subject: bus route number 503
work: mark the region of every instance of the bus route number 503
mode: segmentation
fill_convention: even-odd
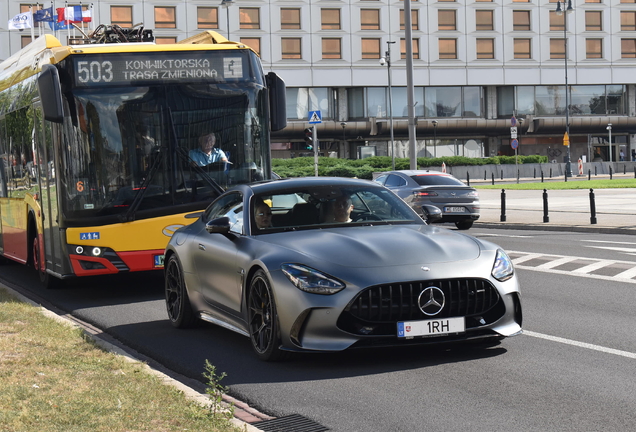
[[[112,62],[108,61],[98,62],[100,61],[77,61],[77,67],[78,81],[82,83],[88,83],[111,82],[113,78]]]

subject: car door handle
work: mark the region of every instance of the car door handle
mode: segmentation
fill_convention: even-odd
[[[201,250],[205,251],[206,249],[204,245],[203,244],[199,244],[198,246],[200,250]]]

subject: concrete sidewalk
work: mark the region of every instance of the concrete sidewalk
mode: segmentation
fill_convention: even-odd
[[[590,189],[584,189],[547,191],[547,222],[543,222],[545,214],[544,207],[543,190],[506,190],[506,185],[501,182],[501,189],[479,189],[481,212],[480,219],[475,222],[475,227],[557,230],[636,235],[636,188],[610,189],[593,190],[596,212],[596,223],[592,224]],[[505,189],[505,221],[501,221],[502,213],[502,189]]]

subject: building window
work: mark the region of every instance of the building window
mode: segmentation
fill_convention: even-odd
[[[475,0],[478,2],[493,2],[493,0]]]
[[[530,0],[513,0],[513,2],[530,2]]]
[[[602,1],[600,0],[585,0],[585,3],[602,3]]]
[[[419,39],[412,39],[412,49],[413,59],[420,59],[419,44]],[[406,59],[406,43],[404,38],[400,38],[400,47],[401,59]]]
[[[341,48],[341,38],[322,38],[322,59],[342,59]]]
[[[475,12],[476,16],[476,31],[487,31],[494,30],[493,17],[493,10],[478,10]]]
[[[636,3],[636,0],[620,0],[620,3]]]
[[[300,16],[300,8],[281,8],[281,29],[301,29]]]
[[[301,38],[281,38],[281,53],[283,59],[298,59],[302,58],[301,51]]]
[[[419,28],[419,17],[418,10],[411,10],[411,20],[412,30],[418,30]],[[400,28],[401,30],[405,30],[405,28],[404,9],[400,9]]]
[[[621,58],[636,58],[636,39],[621,39]]]
[[[175,37],[155,37],[155,43],[158,44],[174,44],[177,42],[177,38]]]
[[[550,11],[549,17],[550,21],[550,31],[564,31],[564,22],[565,24],[564,18],[565,18],[567,14],[557,15],[555,11]]]
[[[587,31],[602,31],[602,11],[585,11],[585,23]]]
[[[590,39],[586,39],[586,58],[591,59],[596,59],[603,58],[602,47],[602,39],[592,38],[588,38]]]
[[[259,8],[239,8],[239,25],[240,29],[260,29],[260,19]]]
[[[321,28],[324,30],[338,30],[341,28],[340,17],[340,9],[321,9]]]
[[[438,0],[441,2],[454,2],[457,0]]]
[[[259,56],[261,55],[260,42],[260,38],[243,37],[239,39],[241,43],[246,45],[254,50]]]
[[[495,59],[494,52],[494,39],[490,38],[476,38],[476,43],[477,59]]]
[[[23,48],[30,44],[32,40],[31,36],[21,36],[20,41],[21,39],[21,48]]]
[[[197,7],[197,28],[202,29],[218,29],[218,8],[214,7]]]
[[[456,10],[438,10],[438,30],[456,30]]]
[[[361,30],[380,30],[380,13],[379,9],[361,9],[360,13],[361,13],[360,17],[361,21]]]
[[[561,38],[550,38],[550,59],[565,59],[565,39]]]
[[[154,9],[155,27],[158,28],[176,28],[176,7],[160,7],[156,6]]]
[[[531,39],[523,38],[514,38],[514,59],[532,59],[531,52]]]
[[[110,6],[111,20],[111,24],[115,24],[121,27],[132,27],[132,6]]]
[[[323,119],[329,118],[333,118],[333,108],[332,104],[334,99],[333,91],[329,88],[320,87],[300,88],[286,87],[286,114],[288,119],[301,120],[308,119],[308,111],[320,110]]]
[[[530,11],[524,11],[513,11],[513,31],[531,31],[530,15]]]
[[[362,59],[378,59],[381,57],[380,52],[380,38],[361,38],[361,51]]]
[[[439,59],[457,59],[457,39],[440,38],[438,42],[439,46]]]
[[[621,30],[626,31],[636,31],[636,12],[632,11],[621,11]]]

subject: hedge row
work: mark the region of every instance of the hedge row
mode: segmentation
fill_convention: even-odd
[[[319,157],[318,168],[318,176],[355,177],[365,179],[372,179],[372,172],[390,171],[392,167],[392,158],[385,156],[376,156],[363,159],[352,160],[323,157]],[[432,158],[417,158],[417,164],[419,168],[438,167],[445,163],[447,167],[462,166],[516,164],[515,156],[499,156],[488,158],[470,158],[459,156]],[[272,159],[272,170],[282,177],[301,177],[314,175],[314,157],[300,157],[291,159]],[[548,163],[547,156],[531,155],[529,156],[518,156],[518,163]],[[395,158],[395,170],[401,170],[410,169],[410,160],[406,158]]]

